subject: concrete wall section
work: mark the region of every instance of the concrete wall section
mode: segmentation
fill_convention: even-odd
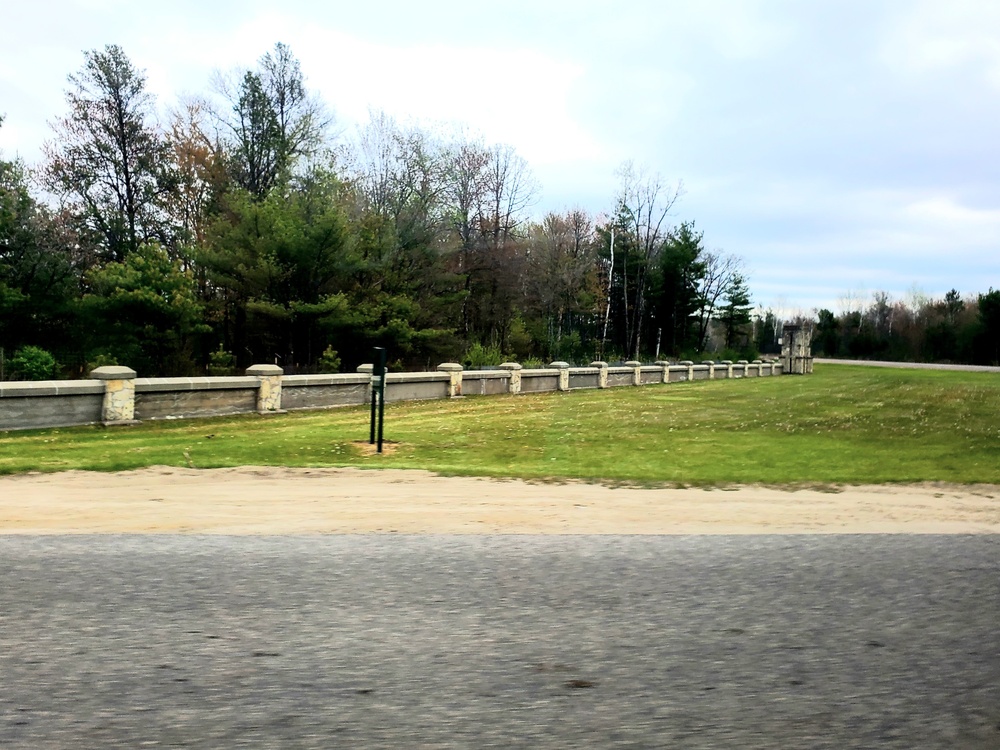
[[[521,387],[522,393],[552,391],[557,391],[559,386],[559,375],[557,370],[545,369],[521,370]]]
[[[634,374],[633,368],[629,367],[608,367],[608,387],[632,386]]]
[[[463,395],[467,396],[482,395],[497,395],[509,393],[510,372],[505,370],[496,370],[494,371],[463,371]]]
[[[135,418],[139,420],[172,419],[197,417],[220,416],[257,411],[258,378],[248,377],[210,377],[206,378],[165,378],[149,379],[143,378],[135,380]]]
[[[570,373],[570,389],[595,389],[600,387],[600,377],[598,368],[571,368]]]
[[[643,366],[641,369],[641,382],[643,385],[650,384],[660,384],[663,382],[662,375],[662,368],[658,366]]]
[[[386,402],[406,400],[423,400],[449,398],[448,388],[450,380],[448,373],[389,373],[386,378],[385,398]]]
[[[298,375],[284,376],[282,380],[282,408],[286,410],[313,409],[366,404],[369,397],[370,376],[361,374],[324,374],[322,375]]]
[[[104,384],[95,380],[80,381],[47,381],[0,383],[0,430],[28,429],[70,426],[101,422],[104,391]]]

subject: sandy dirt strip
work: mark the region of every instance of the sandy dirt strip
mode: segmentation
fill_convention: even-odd
[[[474,478],[448,478],[421,471],[251,467],[211,470],[156,467],[121,473],[71,472],[0,477],[0,534],[125,533],[298,534],[384,533],[511,534],[739,534],[762,533],[1000,533],[1000,487],[981,485],[858,486],[791,490],[756,486],[725,489],[651,489],[617,488],[575,482],[560,484]]]

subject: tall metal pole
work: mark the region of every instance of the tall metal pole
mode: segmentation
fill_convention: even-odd
[[[377,401],[379,396],[378,385],[378,350],[376,347],[373,368],[373,370],[370,376],[370,435],[369,444],[375,444],[376,440],[376,429]]]
[[[384,404],[385,386],[386,376],[385,372],[386,366],[386,349],[378,346],[377,350],[379,358],[378,362],[379,376],[379,399],[377,442],[377,453],[381,454],[383,445]]]

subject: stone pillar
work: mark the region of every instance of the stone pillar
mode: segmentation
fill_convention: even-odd
[[[662,372],[661,379],[661,383],[669,383],[669,372],[670,362],[665,360],[657,360],[654,364],[660,367]]]
[[[731,379],[734,377],[733,368],[733,362],[730,360],[723,360],[719,363],[724,366],[725,366],[727,374],[727,379]]]
[[[592,361],[589,366],[598,368],[598,387],[602,389],[608,388],[608,363],[603,361]]]
[[[519,394],[521,391],[521,375],[522,365],[515,362],[509,362],[500,364],[498,368],[509,371],[508,393],[513,394]]]
[[[714,360],[706,360],[701,363],[709,367],[709,380],[714,380],[715,376],[715,364]]]
[[[742,377],[747,377],[747,372],[748,360],[737,360],[737,366],[742,366]]]
[[[370,377],[374,371],[374,364],[361,364],[356,369],[357,373],[362,374],[366,374]],[[370,381],[369,385],[365,392],[365,404],[370,404],[372,399],[372,389]]]
[[[752,365],[756,365],[757,375],[759,377],[763,375],[762,367],[763,363],[761,359],[756,359],[751,362]]]
[[[687,381],[691,383],[694,379],[694,371],[693,369],[694,365],[693,361],[685,360],[678,363],[681,365],[687,367]]]
[[[636,386],[641,385],[641,362],[634,360],[624,362],[625,367],[629,367],[633,369],[632,377],[632,384]]]
[[[813,358],[811,352],[811,340],[812,330],[810,326],[784,324],[781,340],[782,352],[781,358],[784,374],[811,374],[813,370]]]
[[[463,365],[456,363],[442,363],[437,368],[438,371],[448,373],[450,377],[448,393],[449,398],[462,397],[462,379]]]
[[[246,376],[258,377],[260,381],[257,399],[257,410],[259,414],[270,414],[285,413],[281,408],[281,394],[283,369],[278,365],[268,364],[250,366],[246,371]]]
[[[559,371],[558,388],[559,391],[567,391],[570,389],[569,382],[569,369],[570,365],[566,362],[562,361],[555,361],[550,363],[549,368],[557,368]]]
[[[90,373],[90,377],[104,382],[104,393],[102,409],[102,424],[106,426],[117,426],[138,424],[134,417],[135,383],[136,372],[132,368],[121,366],[103,366],[95,369]]]

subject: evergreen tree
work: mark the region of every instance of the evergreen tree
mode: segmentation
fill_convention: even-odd
[[[695,230],[694,222],[684,222],[675,229],[664,244],[659,263],[658,286],[654,304],[658,323],[663,334],[662,343],[664,350],[675,356],[690,346],[697,345],[693,317],[700,307],[699,283],[705,273],[705,264],[703,258],[703,233]]]
[[[752,309],[750,293],[745,278],[742,274],[736,274],[731,280],[724,293],[724,303],[720,311],[719,321],[724,331],[725,348],[734,349],[744,346],[747,338],[747,327],[750,322]]]

